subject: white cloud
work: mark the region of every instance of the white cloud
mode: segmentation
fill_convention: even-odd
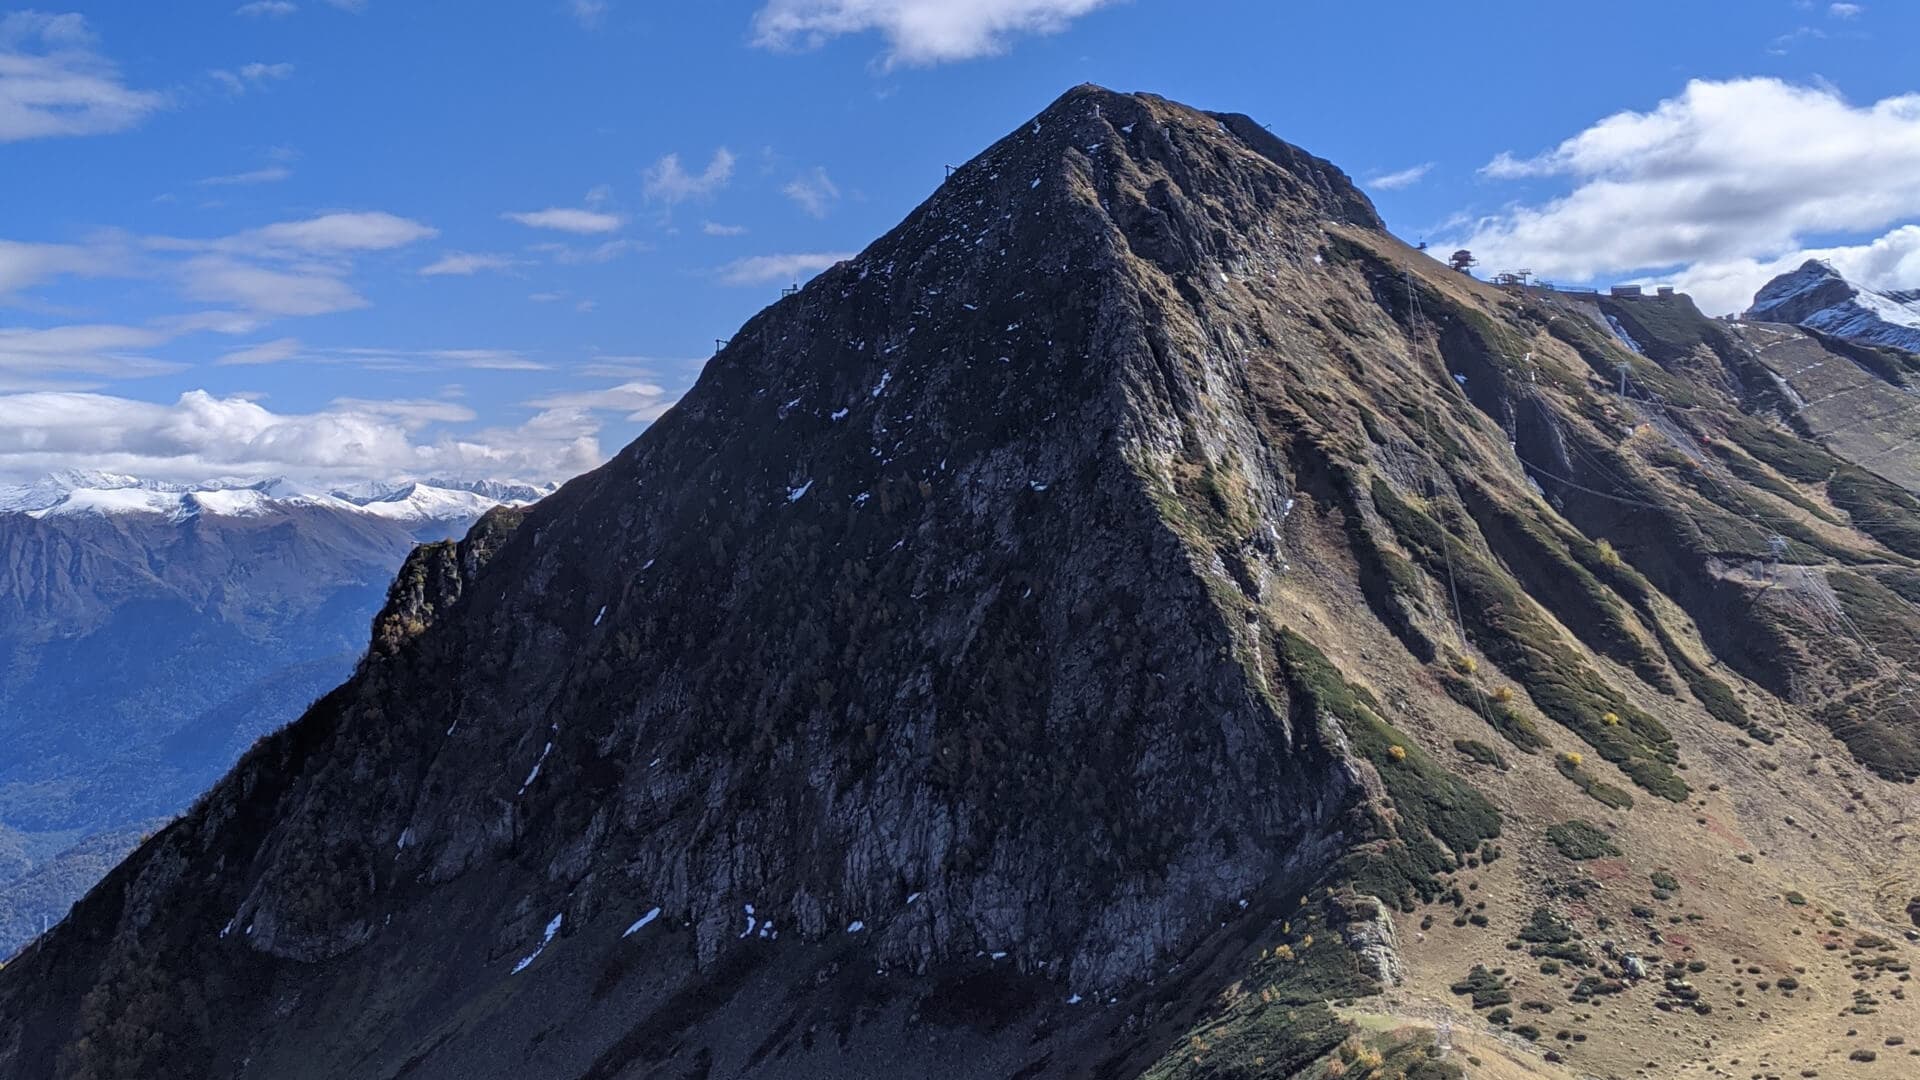
[[[231,94],[238,95],[246,93],[250,88],[290,78],[294,70],[292,63],[275,63],[251,62],[242,66],[237,72],[224,69],[212,69],[208,74],[223,85]]]
[[[657,372],[664,367],[677,369],[692,366],[697,368],[701,361],[669,360],[640,356],[600,355],[592,361],[575,366],[570,370],[575,375],[592,378],[609,378],[630,381],[637,380],[651,382],[658,378]]]
[[[297,5],[289,0],[254,0],[235,9],[235,15],[247,17],[281,18],[297,12]]]
[[[40,283],[68,275],[155,278],[173,283],[191,299],[239,306],[245,313],[211,313],[227,323],[253,315],[311,315],[362,307],[367,303],[348,282],[358,256],[402,247],[437,235],[434,228],[384,212],[335,212],[214,238],[132,237],[112,232],[98,233],[80,244],[34,244],[0,240],[0,301]]]
[[[505,255],[459,252],[448,252],[435,262],[420,269],[418,273],[423,276],[455,275],[469,276],[485,271],[501,271],[511,268],[515,261]]]
[[[886,66],[936,64],[1005,52],[1010,38],[1019,34],[1049,34],[1063,31],[1073,19],[1115,2],[1111,0],[769,0],[753,18],[754,44],[773,49],[813,48],[836,36],[878,31],[887,39]]]
[[[283,181],[291,177],[292,171],[284,165],[273,165],[258,169],[232,174],[211,176],[197,180],[196,184],[203,186],[240,186]]]
[[[368,301],[343,279],[343,271],[333,266],[302,266],[280,269],[215,253],[191,258],[180,264],[179,273],[183,291],[194,300],[236,304],[248,310],[268,315],[309,316],[368,307]]]
[[[611,6],[609,0],[569,0],[568,11],[581,26],[591,29],[600,25]]]
[[[94,393],[35,392],[0,395],[0,409],[10,420],[0,428],[0,475],[33,476],[76,465],[186,481],[218,475],[259,476],[283,475],[333,481],[425,475],[473,478],[510,476],[531,479],[563,479],[598,465],[603,459],[596,436],[600,425],[586,409],[548,409],[516,427],[496,427],[470,432],[450,432],[433,426],[471,418],[462,407],[432,402],[343,399],[311,414],[277,413],[240,395],[221,397],[194,389],[165,405]]]
[[[125,256],[117,251],[118,245],[102,244],[79,245],[30,243],[0,240],[0,299],[34,285],[66,275],[89,276],[110,276],[123,272]]]
[[[784,194],[810,216],[817,218],[825,218],[833,203],[839,199],[839,190],[823,167],[817,166],[797,176],[782,189]]]
[[[543,409],[565,409],[618,412],[630,421],[649,422],[656,419],[676,401],[664,387],[649,382],[631,381],[600,390],[557,392],[526,402],[528,406]]]
[[[468,407],[444,401],[395,399],[387,400],[340,397],[330,403],[335,407],[403,421],[411,429],[433,422],[463,423],[476,419],[478,415]]]
[[[1833,17],[1844,19],[1851,19],[1861,14],[1866,10],[1864,6],[1858,3],[1842,2],[1830,3],[1828,10]]]
[[[325,0],[329,5],[339,9],[357,14],[364,11],[367,5],[367,0]]]
[[[1383,174],[1377,174],[1364,180],[1364,186],[1386,190],[1395,190],[1413,186],[1422,180],[1433,168],[1433,162],[1427,162],[1404,169]]]
[[[594,265],[606,263],[633,251],[644,250],[646,245],[626,238],[605,241],[592,247],[576,248],[565,244],[547,243],[532,245],[531,250],[547,255],[554,262],[561,265]]]
[[[749,232],[746,226],[725,224],[708,221],[703,223],[702,230],[706,235],[721,237],[733,237],[745,235]]]
[[[224,354],[214,362],[218,365],[256,365],[282,362],[301,355],[302,349],[300,341],[293,338],[283,338],[241,348]]]
[[[512,371],[546,370],[547,365],[532,360],[512,350],[494,349],[439,349],[426,354],[465,368],[481,370]]]
[[[0,386],[40,385],[47,376],[68,377],[79,373],[117,378],[142,378],[179,371],[183,365],[152,359],[144,351],[165,343],[172,335],[158,328],[100,324],[59,326],[48,328],[0,328]]]
[[[1725,82],[1696,81],[1651,111],[1616,113],[1537,157],[1497,156],[1482,172],[1493,179],[1565,179],[1572,190],[1543,204],[1514,206],[1476,222],[1441,247],[1470,247],[1489,270],[1527,266],[1543,276],[1583,280],[1633,272],[1666,273],[1681,281],[1714,282],[1711,298],[1697,297],[1709,311],[1738,309],[1765,280],[1763,265],[1799,261],[1808,250],[1808,238],[1868,234],[1920,218],[1920,93],[1857,106],[1829,87],[1798,86],[1769,78]]]
[[[133,90],[124,84],[115,65],[93,49],[94,39],[82,15],[17,11],[0,16],[0,142],[47,137],[104,134],[129,129],[168,102],[160,92]]]
[[[1796,269],[1808,259],[1825,259],[1852,282],[1877,290],[1906,289],[1920,285],[1920,225],[1904,225],[1866,243],[1801,249],[1769,259],[1746,258],[1693,264],[1672,275],[1672,284],[1691,295],[1704,310],[1715,313],[1745,310],[1760,286],[1777,275]]]
[[[598,234],[616,231],[626,223],[620,215],[584,209],[555,207],[532,212],[509,212],[502,214],[503,218],[531,227],[549,229],[578,234]]]
[[[809,277],[839,262],[853,257],[851,253],[792,253],[754,256],[741,259],[728,264],[719,271],[719,281],[729,285],[760,285]]]
[[[668,153],[642,172],[644,193],[648,199],[672,205],[695,198],[707,198],[726,186],[731,178],[736,161],[735,157],[726,147],[720,147],[700,174],[690,174],[683,168],[678,153]]]

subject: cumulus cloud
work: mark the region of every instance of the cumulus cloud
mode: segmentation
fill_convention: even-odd
[[[625,224],[625,219],[616,214],[585,209],[555,207],[537,211],[502,213],[503,218],[529,227],[547,229],[585,235],[615,232]]]
[[[105,134],[129,129],[166,104],[166,96],[158,92],[136,90],[126,86],[114,64],[95,50],[95,39],[82,15],[19,11],[0,16],[0,142],[47,137]]]
[[[1664,273],[1684,282],[1715,282],[1709,295],[1696,296],[1711,311],[1739,309],[1764,282],[1766,266],[1798,262],[1812,251],[1808,238],[1868,234],[1920,218],[1920,94],[1906,94],[1856,106],[1828,86],[1799,86],[1771,78],[1689,83],[1683,93],[1646,112],[1620,112],[1534,157],[1500,154],[1481,171],[1490,179],[1564,180],[1571,190],[1544,203],[1517,205],[1473,223],[1442,247],[1468,247],[1491,269],[1527,266],[1543,276],[1583,280],[1635,272]]]
[[[709,197],[729,184],[737,158],[726,148],[722,147],[716,151],[704,170],[697,174],[690,173],[682,166],[678,153],[668,153],[642,172],[644,193],[649,200],[672,205],[692,199]]]
[[[752,256],[737,260],[721,268],[718,280],[727,285],[761,285],[809,277],[839,262],[853,257],[851,253],[789,253]]]
[[[1431,161],[1400,170],[1371,176],[1363,182],[1366,187],[1388,190],[1396,190],[1412,186],[1420,182],[1434,168]]]
[[[770,0],[753,17],[754,44],[773,49],[814,48],[837,36],[878,31],[887,39],[886,66],[929,65],[1005,52],[1012,37],[1023,34],[1050,34],[1065,30],[1072,20],[1116,1],[1112,0]]]
[[[192,389],[170,403],[154,403],[95,393],[43,392],[0,394],[0,410],[10,421],[0,428],[0,474],[24,477],[75,466],[186,480],[216,476],[289,476],[332,481],[423,475],[475,478],[509,476],[543,480],[567,478],[604,461],[597,439],[600,424],[587,409],[546,409],[517,426],[456,433],[435,425],[472,419],[469,410],[445,403],[341,399],[313,413],[277,413],[253,400]]]
[[[811,217],[824,218],[841,193],[823,167],[816,166],[798,175],[783,188],[783,193]]]
[[[434,262],[420,269],[418,273],[423,276],[435,276],[450,275],[469,276],[485,271],[501,271],[511,268],[515,262],[508,256],[494,254],[458,252],[448,252]]]

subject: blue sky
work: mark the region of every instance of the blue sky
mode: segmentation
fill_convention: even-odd
[[[0,477],[92,466],[193,480],[211,475],[565,477],[616,451],[690,383],[713,344],[793,281],[876,238],[930,193],[944,173],[1083,80],[1249,114],[1357,176],[1402,237],[1473,245],[1489,270],[1528,267],[1562,280],[1675,279],[1715,310],[1735,309],[1774,269],[1818,252],[1872,285],[1920,286],[1920,8],[1907,3],[1717,2],[1309,4],[1260,0],[762,0],[673,5],[626,0],[282,0],[174,3],[125,0],[0,13]]]

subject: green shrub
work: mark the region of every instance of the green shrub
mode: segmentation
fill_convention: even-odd
[[[1622,855],[1621,851],[1605,833],[1585,820],[1573,819],[1550,827],[1547,831],[1547,839],[1568,859],[1579,861]]]

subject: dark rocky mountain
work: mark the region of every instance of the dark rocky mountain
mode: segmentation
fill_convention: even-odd
[[[351,673],[392,576],[416,542],[462,533],[493,499],[411,484],[383,489],[364,506],[331,496],[290,493],[284,484],[213,488],[144,483],[125,477],[68,475],[0,492],[0,621],[0,788],[0,822],[31,856],[9,867],[0,859],[0,956],[10,955],[93,884],[84,869],[103,870],[133,845],[141,823],[178,813],[218,778],[256,738],[285,724]]]
[[[1920,772],[1907,674],[1920,638],[1920,511],[1898,486],[1837,456],[1801,427],[1753,347],[1679,298],[1631,303],[1506,294],[1452,272],[1394,239],[1345,175],[1244,118],[1082,86],[962,168],[896,229],[741,327],[681,402],[611,462],[527,510],[489,512],[463,540],[420,548],[397,576],[354,677],[255,748],[185,816],[147,842],[0,975],[0,1075],[72,1077],[1258,1077],[1421,1078],[1663,1074],[1666,1064],[1807,1069],[1905,1030],[1898,941],[1920,879],[1904,840],[1903,783]]]
[[[1760,290],[1743,318],[1750,321],[1793,324],[1859,345],[1885,347],[1909,353],[1920,353],[1920,289],[1880,292],[1855,284],[1824,260],[1809,260],[1794,271],[1777,276]]]

